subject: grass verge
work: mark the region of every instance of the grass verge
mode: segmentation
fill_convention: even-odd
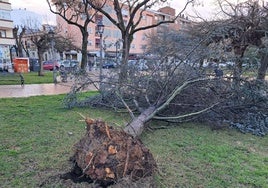
[[[127,121],[125,114],[116,114],[110,111],[94,109],[82,108],[69,110],[62,108],[62,102],[64,95],[56,96],[41,96],[25,98],[0,99],[0,117],[1,121],[0,126],[0,140],[1,144],[0,151],[0,187],[39,187],[44,181],[58,174],[67,172],[70,167],[68,161],[69,157],[73,155],[72,147],[81,137],[85,132],[85,124],[78,113],[94,118],[101,118],[111,124],[117,126],[125,124]],[[188,124],[184,124],[168,129],[163,129],[155,131],[147,131],[140,137],[152,152],[157,162],[159,169],[159,174],[155,177],[158,187],[257,187],[267,187],[268,183],[268,137],[259,137],[242,134],[233,130],[211,131],[207,126]],[[47,187],[62,187],[61,182],[54,182]],[[82,184],[75,187],[83,187]],[[152,126],[157,123],[152,123]]]
[[[34,72],[24,73],[23,75],[25,80],[25,84],[38,84],[49,83],[53,83],[53,71],[44,71],[44,75],[42,76],[38,76],[38,72]]]
[[[23,73],[24,81],[25,84],[40,84],[49,83],[53,83],[53,72],[51,71],[45,71],[44,74],[44,76],[38,76],[38,72],[35,72]],[[9,81],[8,77],[10,77],[12,78],[10,79],[14,79],[14,75],[12,76],[8,76],[8,74],[9,73],[0,72],[0,74],[6,74],[7,76],[4,76],[8,78],[6,78],[0,82],[0,85],[20,85],[20,82],[19,75],[16,76],[17,80],[18,81]],[[13,73],[16,74],[18,73]]]

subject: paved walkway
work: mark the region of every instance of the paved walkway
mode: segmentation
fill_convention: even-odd
[[[4,98],[21,97],[25,97],[41,95],[54,95],[67,93],[70,91],[71,87],[71,85],[67,83],[68,84],[62,83],[58,83],[60,84],[31,84],[22,86],[20,85],[0,85],[0,98]]]
[[[47,84],[25,84],[24,86],[18,85],[0,85],[0,98],[5,98],[22,97],[26,97],[42,95],[51,95],[64,94],[70,92],[73,82],[69,80],[68,83],[58,82],[60,83],[54,84],[55,83]],[[98,78],[98,74],[99,72],[95,70],[91,72],[93,79],[97,79]],[[90,90],[96,90],[96,88],[92,85],[91,85],[87,88]]]

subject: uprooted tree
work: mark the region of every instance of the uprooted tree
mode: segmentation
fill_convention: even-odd
[[[69,93],[66,99],[66,103],[70,108],[74,105],[86,105],[108,107],[112,108],[116,110],[127,109],[132,119],[130,123],[124,128],[124,131],[136,137],[140,135],[144,129],[144,125],[154,119],[173,122],[191,119],[194,116],[208,111],[220,103],[223,95],[228,95],[228,89],[224,92],[220,92],[220,84],[225,84],[224,80],[208,77],[201,68],[200,70],[193,65],[184,61],[193,54],[193,50],[189,50],[190,48],[194,49],[201,48],[202,41],[197,38],[193,41],[194,37],[185,37],[187,34],[177,35],[174,34],[172,41],[176,38],[181,37],[178,41],[187,40],[189,44],[185,51],[178,51],[172,47],[167,51],[163,52],[160,57],[154,57],[147,59],[148,70],[141,70],[136,66],[129,66],[128,75],[128,81],[118,85],[118,72],[110,72],[105,78],[102,84],[104,89],[100,95],[89,98],[83,101],[79,101],[75,93],[89,84],[95,82],[90,77],[86,77],[77,78],[82,85],[75,85],[73,92]],[[192,100],[183,100],[186,98]],[[207,99],[209,95],[210,100]],[[162,43],[157,45],[163,45]]]
[[[126,64],[126,75],[124,82],[120,82],[120,74],[122,69],[111,71],[103,77],[102,83],[84,74],[81,76],[77,76],[75,84],[72,91],[66,96],[65,103],[67,107],[80,106],[105,107],[120,111],[125,110],[131,115],[131,120],[124,128],[124,132],[114,132],[104,124],[96,126],[98,120],[88,124],[88,130],[85,138],[77,144],[76,162],[84,173],[92,177],[101,177],[102,180],[118,180],[113,178],[126,173],[136,172],[135,168],[131,170],[127,170],[129,160],[127,154],[131,151],[127,149],[122,153],[126,154],[126,158],[123,162],[118,161],[119,157],[115,157],[114,153],[120,153],[119,148],[129,148],[126,144],[114,146],[113,139],[119,135],[133,139],[138,137],[152,120],[158,120],[170,123],[175,123],[189,121],[197,121],[212,124],[216,127],[222,127],[226,121],[229,125],[246,127],[246,131],[253,129],[255,134],[262,135],[268,133],[268,116],[267,111],[268,103],[267,98],[268,88],[267,83],[244,79],[238,71],[239,79],[234,88],[234,81],[236,77],[224,75],[218,77],[210,70],[206,70],[199,65],[199,60],[204,58],[204,48],[213,51],[208,44],[218,42],[209,40],[214,37],[214,30],[201,37],[197,35],[192,35],[189,33],[168,33],[165,29],[161,36],[157,36],[160,42],[150,45],[157,48],[150,50],[153,55],[143,59],[149,67],[142,70],[139,66]],[[84,94],[82,99],[79,98],[79,92],[90,84],[103,85],[102,89],[99,95],[90,96],[86,99]],[[121,168],[120,173],[115,175],[115,170],[113,163],[124,165],[125,168]],[[157,52],[153,53],[155,49],[159,50],[163,46],[167,46],[161,53]],[[143,169],[142,161],[137,163],[137,169]],[[100,140],[103,147],[91,140]],[[95,168],[94,164],[99,164],[100,169]],[[253,124],[258,124],[257,128],[250,126]],[[145,170],[138,170],[142,175]],[[231,49],[236,52],[237,48],[235,47]],[[161,37],[167,37],[164,41]],[[163,41],[168,42],[163,45]],[[164,34],[170,34],[168,37]]]
[[[98,96],[90,98],[84,101],[78,102],[76,97],[73,96],[75,92],[89,83],[95,82],[89,78],[84,80],[83,84],[75,87],[74,93],[70,93],[66,100],[69,108],[75,103],[78,105],[107,106],[117,109],[126,108],[133,120],[123,129],[134,136],[139,136],[142,132],[146,123],[154,119],[172,122],[184,121],[193,118],[199,118],[206,112],[207,117],[211,117],[210,122],[217,124],[221,124],[213,115],[222,113],[220,121],[227,121],[231,124],[241,121],[240,117],[250,113],[262,112],[263,117],[261,118],[265,125],[267,121],[266,117],[267,101],[264,96],[267,96],[267,83],[248,80],[244,77],[241,77],[241,69],[242,65],[240,59],[244,54],[245,50],[244,48],[251,44],[258,44],[263,36],[263,32],[258,30],[259,25],[248,27],[245,22],[239,27],[234,27],[239,23],[234,23],[235,19],[228,19],[217,23],[225,23],[225,27],[221,24],[220,28],[215,26],[215,21],[210,23],[215,27],[205,27],[213,29],[203,35],[178,34],[170,35],[174,37],[165,44],[161,43],[157,49],[165,45],[167,50],[163,50],[161,56],[156,55],[147,59],[148,69],[142,72],[137,66],[127,66],[128,70],[128,76],[125,83],[121,83],[118,72],[110,73],[104,80],[104,86],[105,90]],[[224,79],[211,78],[211,71],[208,75],[201,66],[194,66],[197,64],[193,58],[198,56],[202,59],[204,47],[213,51],[208,44],[214,43],[215,44],[224,39],[231,45],[231,50],[237,57],[237,61],[234,67],[234,75]],[[235,10],[239,10],[239,14],[244,11],[240,10],[244,7],[246,12],[255,15],[250,8],[255,8],[256,3],[251,6],[240,6]],[[249,16],[252,22],[255,23],[255,18]],[[240,31],[243,25],[246,32]],[[172,41],[178,43],[175,45],[171,45]],[[223,108],[226,112],[222,115]],[[183,40],[184,47],[181,46]],[[251,39],[249,36],[255,36]],[[150,46],[156,46],[156,43]],[[246,110],[242,108],[246,106]]]

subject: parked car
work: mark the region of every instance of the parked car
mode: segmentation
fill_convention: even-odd
[[[143,59],[139,59],[141,60],[128,60],[128,66],[140,71],[144,71],[148,70],[149,67],[147,65],[147,60]]]
[[[102,68],[106,68],[107,69],[112,68],[116,68],[116,63],[112,61],[108,62],[105,62],[102,66]]]
[[[51,60],[49,61],[44,61],[43,64],[43,68],[44,70],[48,70],[53,71],[54,67],[54,63],[55,65],[56,70],[59,70],[59,65],[57,61],[53,61]]]
[[[75,60],[61,60],[59,63],[60,70],[61,69],[77,69],[79,66],[79,61]]]
[[[0,71],[4,71],[8,72],[8,71],[13,69],[13,67],[11,62],[6,60],[7,59],[0,59]]]

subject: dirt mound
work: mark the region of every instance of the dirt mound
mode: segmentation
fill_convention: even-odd
[[[135,182],[143,178],[150,177],[154,173],[157,167],[155,160],[150,152],[139,139],[135,138],[121,130],[119,130],[107,125],[104,121],[98,120],[86,119],[87,127],[87,131],[85,135],[75,146],[75,153],[73,157],[74,166],[80,168],[80,173],[84,176],[89,178],[93,181],[105,186],[116,183],[127,177],[131,181]]]

